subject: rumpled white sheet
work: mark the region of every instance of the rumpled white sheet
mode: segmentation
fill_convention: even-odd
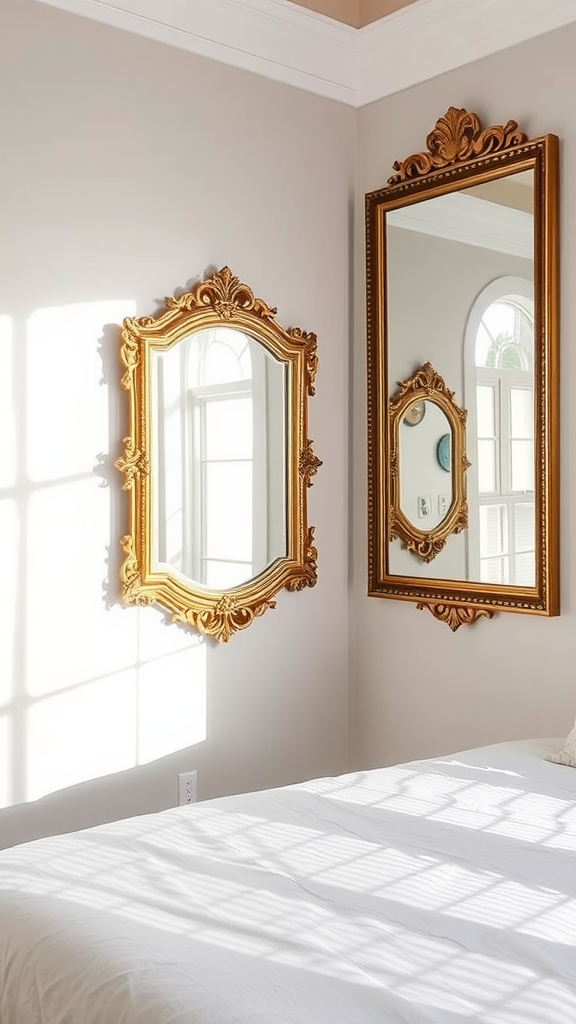
[[[211,801],[33,843],[0,853],[0,1020],[2,1024],[468,1024],[570,1024],[576,1020],[576,771],[544,760],[557,743],[536,741],[496,746],[277,790]]]

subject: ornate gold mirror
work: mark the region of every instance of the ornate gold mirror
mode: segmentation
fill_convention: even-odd
[[[513,121],[483,129],[475,113],[450,107],[426,139],[427,150],[396,163],[386,186],[366,195],[367,258],[369,595],[416,602],[454,629],[500,610],[553,615],[559,614],[558,465],[558,139],[551,135],[529,140]],[[437,392],[428,391],[430,374],[439,382]]]
[[[426,363],[409,379],[399,383],[400,392],[389,401],[388,430],[388,489],[390,496],[388,515],[388,533],[390,541],[398,538],[402,543],[402,548],[428,564],[443,550],[449,537],[464,530],[468,523],[465,474],[469,465],[466,455],[465,428],[467,413],[456,405],[453,393],[430,363]],[[403,556],[392,547],[390,551],[391,563],[398,561],[401,569]]]
[[[307,397],[313,395],[317,367],[316,337],[297,328],[285,330],[275,321],[275,312],[225,267],[187,293],[165,300],[165,307],[157,316],[124,320],[121,355],[126,370],[121,382],[129,395],[130,435],[124,440],[125,452],[116,462],[129,495],[130,532],[123,538],[122,593],[126,603],[155,603],[167,610],[173,621],[184,623],[223,642],[276,604],[272,597],[284,586],[292,591],[315,585],[317,552],[313,544],[313,528],[307,525],[306,489],[320,464],[307,437]]]

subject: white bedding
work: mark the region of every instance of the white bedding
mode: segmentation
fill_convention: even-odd
[[[576,770],[546,762],[544,754],[559,744],[538,741],[503,745],[271,791],[221,799],[33,843],[0,853],[0,1024],[430,1024],[570,1024],[576,1020]]]

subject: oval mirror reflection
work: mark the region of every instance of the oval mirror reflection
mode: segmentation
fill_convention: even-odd
[[[407,520],[419,531],[426,532],[433,530],[446,518],[453,502],[453,490],[451,466],[451,425],[444,411],[434,402],[428,400],[411,403],[401,421],[399,432],[399,470],[400,508]]]
[[[286,365],[250,336],[227,326],[195,331],[164,351],[151,353],[153,404],[158,416],[152,425],[154,473],[151,478],[156,527],[152,550],[156,565],[167,565],[195,583],[212,590],[226,590],[252,579],[287,552],[286,499]]]

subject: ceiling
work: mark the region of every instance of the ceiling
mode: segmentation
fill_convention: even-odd
[[[372,23],[417,1],[415,0],[287,0],[298,5],[353,27],[359,28]]]

